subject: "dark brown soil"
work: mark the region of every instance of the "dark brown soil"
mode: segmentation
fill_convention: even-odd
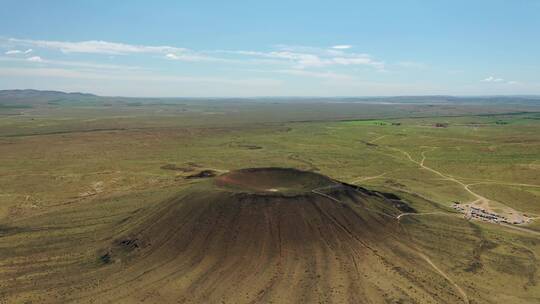
[[[216,172],[212,170],[203,170],[195,174],[190,175],[185,177],[185,179],[192,179],[207,178],[216,176]]]

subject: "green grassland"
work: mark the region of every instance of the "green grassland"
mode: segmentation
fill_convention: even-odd
[[[476,193],[522,212],[540,217],[540,116],[538,112],[518,113],[512,107],[400,105],[387,106],[367,104],[302,104],[189,102],[182,105],[148,105],[135,103],[124,106],[83,105],[64,107],[55,104],[36,108],[0,108],[0,147],[0,277],[5,283],[16,275],[22,283],[38,273],[27,263],[32,259],[44,269],[53,264],[56,272],[69,264],[86,263],[95,253],[97,244],[107,240],[109,228],[141,209],[160,201],[197,180],[183,179],[187,172],[161,168],[168,164],[191,170],[211,169],[219,172],[250,167],[290,167],[318,172],[338,180],[400,195],[420,212],[445,212],[451,215],[429,215],[403,218],[403,225],[412,243],[431,259],[465,290],[472,303],[532,303],[540,300],[539,276],[540,236],[540,218],[520,231],[497,225],[465,220],[448,207],[454,202],[469,202],[475,198],[460,185],[421,167],[420,163],[470,186]],[[24,287],[18,300],[32,295],[32,288]],[[75,240],[80,244],[67,253]],[[25,273],[26,266],[34,270]]]

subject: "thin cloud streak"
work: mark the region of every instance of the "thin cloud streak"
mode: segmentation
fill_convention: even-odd
[[[291,70],[274,70],[269,72],[285,74],[296,76],[300,76],[318,78],[324,79],[341,80],[349,80],[354,79],[353,77],[348,75],[331,72],[317,72],[302,70],[293,70],[289,69]]]
[[[160,46],[137,45],[99,40],[92,40],[75,42],[69,41],[40,40],[8,38],[9,43],[24,46],[56,50],[66,54],[77,53],[111,55],[148,54],[157,54],[168,60],[191,62],[204,62],[257,63],[255,58],[271,59],[267,63],[287,64],[291,64],[294,69],[318,68],[332,66],[345,66],[360,65],[369,66],[378,70],[384,70],[385,65],[383,61],[373,59],[369,54],[347,52],[351,45],[336,45],[328,49],[312,47],[278,45],[276,50],[263,52],[246,50],[232,51],[196,51],[185,48],[164,45]],[[211,56],[212,52],[243,57],[240,59],[234,59]],[[21,53],[21,51],[15,50],[5,52],[11,54]]]
[[[494,76],[490,76],[480,81],[485,82],[490,82],[495,83],[504,82],[504,79],[495,77]]]
[[[85,68],[97,70],[144,70],[144,68],[136,66],[121,65],[107,64],[103,64],[90,62],[72,61],[54,60],[44,59],[40,57],[41,59],[40,63],[44,65],[56,66],[75,67]],[[22,58],[4,57],[0,57],[0,61],[13,62],[28,62],[30,58]]]
[[[353,47],[350,45],[335,45],[330,48],[335,49],[340,49],[338,50],[349,49]]]
[[[362,65],[369,66],[379,70],[384,70],[386,64],[382,61],[374,60],[372,57],[366,54],[346,53],[342,52],[334,53],[328,53],[321,55],[320,52],[315,52],[311,53],[290,51],[291,50],[283,50],[266,52],[250,51],[221,51],[227,53],[247,56],[258,57],[281,60],[287,62],[292,63],[294,68],[302,69],[309,68],[317,68],[343,65],[341,66]]]
[[[32,62],[37,62],[39,63],[45,61],[39,56],[33,56],[28,58],[25,60]]]
[[[137,45],[97,40],[82,41],[78,42],[62,41],[36,40],[11,38],[7,40],[12,43],[40,48],[57,50],[65,54],[78,53],[92,54],[113,55],[144,54],[162,54],[167,58],[176,60],[191,61],[216,61],[220,59],[210,57],[185,48],[166,46],[155,46]]]
[[[28,54],[32,52],[34,50],[30,49],[28,49],[23,51],[21,50],[9,50],[4,53],[6,55],[11,55],[24,54]]]
[[[115,55],[123,55],[131,53],[154,53],[177,52],[185,51],[186,49],[167,46],[153,46],[135,45],[120,43],[97,40],[83,41],[78,42],[62,41],[36,40],[10,38],[9,41],[15,43],[26,45],[31,45],[36,47],[61,50],[61,52],[68,53],[89,53]]]
[[[498,78],[493,76],[490,76],[486,78],[481,80],[481,82],[491,83],[495,83],[512,85],[521,84],[517,81],[511,80],[508,81],[502,78]]]

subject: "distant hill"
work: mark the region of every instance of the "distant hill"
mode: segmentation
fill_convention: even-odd
[[[43,104],[52,102],[69,101],[94,101],[101,98],[99,96],[92,94],[75,92],[73,93],[69,93],[58,91],[45,91],[39,90],[26,89],[22,90],[0,90],[0,104],[26,105],[39,104]]]
[[[50,91],[27,89],[21,90],[0,90],[0,107],[27,107],[35,105],[69,105],[102,104],[175,104],[186,102],[198,102],[202,101],[232,103],[343,103],[402,104],[422,104],[427,105],[431,104],[492,105],[540,105],[540,96],[449,96],[443,95],[409,96],[363,97],[225,97],[221,98],[187,97],[164,98],[112,97],[99,96],[94,94],[75,92]]]

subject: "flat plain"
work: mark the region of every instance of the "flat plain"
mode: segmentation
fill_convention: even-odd
[[[167,100],[96,100],[77,103],[49,102],[31,104],[7,103],[0,110],[0,303],[111,302],[224,302],[228,303],[279,302],[458,303],[540,303],[539,273],[540,233],[540,107],[535,104],[514,105],[475,103],[406,103],[326,102],[322,100]],[[289,231],[288,255],[282,262],[286,270],[274,266],[262,269],[242,259],[218,263],[210,259],[194,259],[198,255],[227,247],[241,257],[243,251],[233,245],[216,248],[203,242],[208,236],[220,244],[224,232],[211,230],[209,224],[191,223],[208,233],[187,256],[201,268],[184,266],[181,261],[157,268],[158,262],[174,253],[175,244],[157,248],[136,244],[141,252],[112,255],[120,239],[129,235],[148,236],[142,231],[148,221],[162,223],[151,216],[175,200],[226,201],[222,196],[215,197],[211,175],[221,176],[239,169],[280,167],[313,172],[340,182],[378,193],[393,193],[415,210],[392,214],[391,223],[353,208],[366,225],[357,227],[340,211],[325,209],[332,198],[352,205],[343,194],[323,193],[328,201],[317,203],[336,220],[326,223],[306,209],[306,221],[334,230],[315,239],[319,242],[340,239],[336,247],[317,243],[307,251],[297,250],[298,239],[311,240],[291,224],[282,226]],[[466,218],[451,206],[475,202],[507,216],[524,215],[531,221],[520,225],[504,225]],[[357,242],[336,232],[349,222],[353,231],[365,229],[364,241],[376,251],[364,254],[350,243]],[[261,261],[278,260],[276,252],[241,247]],[[271,210],[246,210],[266,219],[282,218]],[[175,224],[171,219],[158,225],[166,235]],[[239,238],[254,241],[257,237],[236,231]],[[188,211],[178,211],[178,217],[189,223]],[[248,285],[249,271],[261,275]],[[260,248],[273,248],[273,237]],[[273,235],[273,229],[260,231],[261,235]],[[224,288],[238,288],[234,296]],[[235,270],[246,262],[244,272]],[[347,259],[356,255],[355,264]],[[215,212],[203,213],[212,218]],[[250,229],[248,225],[235,228]]]

